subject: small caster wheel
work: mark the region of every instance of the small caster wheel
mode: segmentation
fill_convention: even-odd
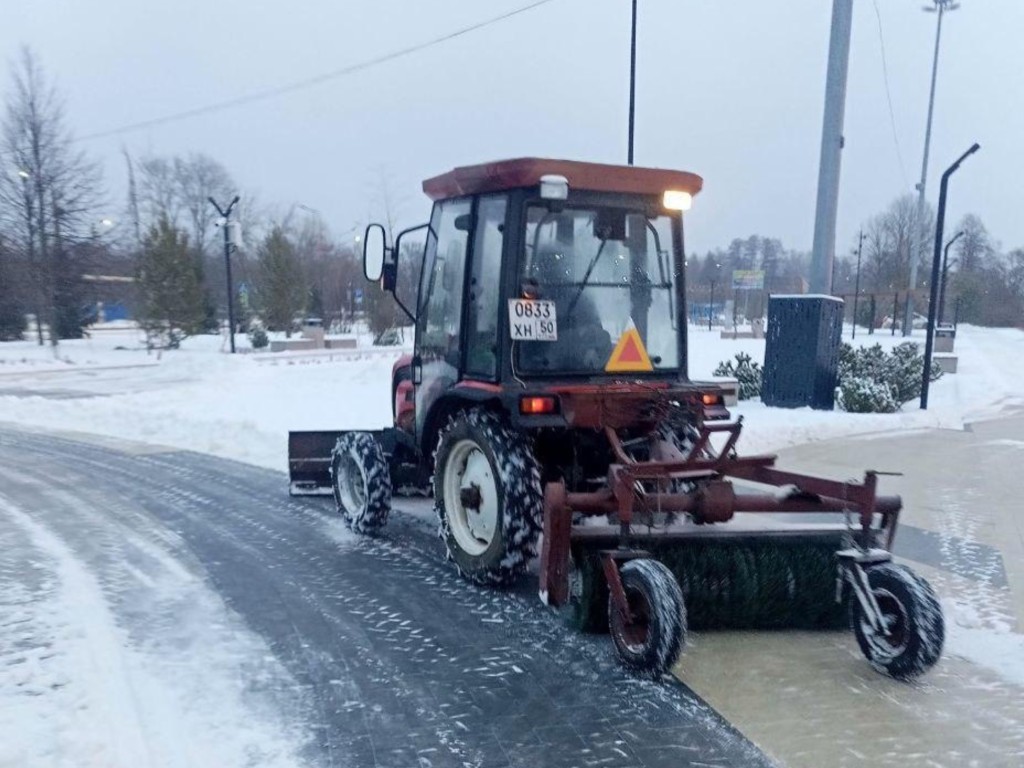
[[[866,573],[869,585],[886,625],[886,633],[876,633],[857,599],[850,600],[851,621],[856,638],[862,652],[876,670],[901,680],[913,679],[929,670],[940,657],[944,640],[944,619],[939,601],[928,582],[906,567],[890,563],[867,567]]]
[[[624,666],[637,673],[657,678],[672,667],[683,649],[687,628],[685,607],[681,590],[671,571],[662,563],[647,558],[628,561],[620,570],[621,580],[633,621],[627,622],[609,598],[609,624],[611,636],[619,657]]]

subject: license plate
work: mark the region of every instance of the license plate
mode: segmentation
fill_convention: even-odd
[[[522,299],[509,299],[509,310],[510,334],[512,341],[543,341],[552,342],[557,341],[557,319],[554,301]]]

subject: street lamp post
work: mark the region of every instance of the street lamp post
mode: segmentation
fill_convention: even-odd
[[[944,320],[944,308],[949,265],[948,260],[949,249],[957,240],[966,233],[962,230],[952,238],[945,244],[942,266],[942,274],[940,286],[939,303],[939,313],[938,321],[941,325]]]
[[[28,260],[33,270],[38,270],[39,266],[35,262],[35,248],[34,211],[32,197],[28,185],[31,175],[27,170],[19,169],[16,174],[21,178],[22,183],[28,241]],[[38,345],[43,347],[44,341],[41,312],[42,313],[41,289],[37,284],[36,299],[36,309],[35,314]]]
[[[913,305],[913,295],[917,282],[917,271],[922,242],[921,231],[923,227],[927,173],[935,97],[943,14],[957,9],[961,6],[954,0],[931,0],[935,6],[924,6],[926,12],[937,13],[937,26],[932,69],[931,84],[922,166],[921,179],[917,186],[918,198],[914,227],[916,235],[911,243],[911,266],[909,288],[903,332],[904,337],[910,335],[912,329]]]
[[[637,20],[637,0],[632,0],[632,15],[630,61],[630,75],[628,121],[628,165],[632,166],[634,162],[634,136],[635,100],[636,54]]]
[[[976,142],[944,172],[941,181],[939,203],[938,208],[930,290],[930,299],[922,381],[920,406],[922,410],[927,410],[935,325],[937,312],[937,297],[944,222],[949,178],[957,171],[963,161],[980,149],[980,145]]]
[[[861,264],[862,249],[864,236],[862,229],[859,236],[859,241],[857,253],[857,266],[856,273],[852,328],[851,339],[855,338],[857,321]]]
[[[714,293],[719,274],[718,270],[721,268],[721,264],[715,263],[715,271],[710,281],[709,313],[708,328],[710,332],[712,329],[712,323],[714,312]]]
[[[235,206],[239,202],[240,198],[237,194],[226,208],[222,209],[212,197],[208,197],[209,201],[223,218],[224,242],[224,251],[226,271],[228,318],[230,345],[230,351],[233,355],[236,351],[235,340],[234,336],[235,332],[231,259],[232,246],[229,223],[229,218]]]
[[[712,278],[710,282],[709,314],[708,325],[709,332],[712,330],[712,326],[714,311],[714,295],[716,282],[716,278]]]

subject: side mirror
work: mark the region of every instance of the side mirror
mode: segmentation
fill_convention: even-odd
[[[363,240],[364,275],[369,282],[376,282],[381,279],[384,269],[387,253],[386,235],[383,226],[379,224],[371,224],[366,228]]]

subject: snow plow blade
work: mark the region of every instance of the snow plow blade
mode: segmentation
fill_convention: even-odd
[[[331,465],[333,448],[343,432],[339,431],[302,431],[289,433],[289,493],[293,496],[318,495],[332,495]]]

